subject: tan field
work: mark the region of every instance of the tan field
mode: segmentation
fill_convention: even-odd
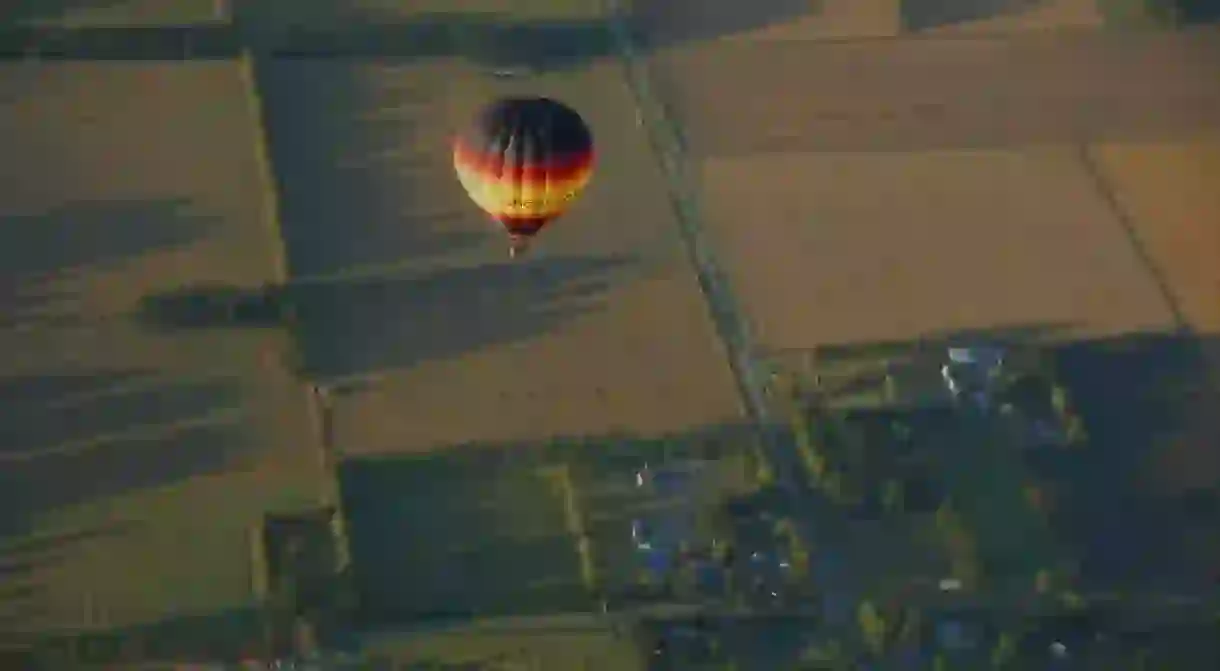
[[[269,110],[313,109],[275,135],[286,197],[285,225],[294,275],[347,274],[364,267],[398,263],[401,269],[375,278],[338,280],[317,291],[320,306],[306,336],[327,381],[338,386],[334,413],[337,441],[343,454],[411,450],[472,441],[542,440],[551,435],[585,435],[627,430],[651,434],[734,420],[739,412],[731,377],[677,240],[663,181],[651,159],[615,65],[609,64],[572,74],[498,83],[456,63],[392,66],[280,62],[259,70]],[[601,151],[593,184],[572,211],[541,236],[529,257],[509,265],[503,235],[463,198],[453,178],[447,145],[450,129],[496,95],[514,90],[551,94],[574,105],[595,128]],[[348,161],[354,141],[385,148]],[[326,82],[292,90],[291,82]],[[324,108],[313,100],[343,101]]]
[[[1216,187],[1220,174],[1220,131],[1214,130],[1179,140],[1115,141],[1094,144],[1091,153],[1101,172],[1112,186],[1117,199],[1129,217],[1143,246],[1172,289],[1184,318],[1201,334],[1212,335],[1220,333],[1220,265],[1215,262],[1220,246],[1220,191]]]
[[[1179,136],[1214,123],[1220,99],[1215,67],[1182,59],[1182,53],[1214,51],[1214,35],[1030,39],[877,44],[793,42],[676,49],[654,60],[665,97],[699,166],[705,216],[766,349],[799,349],[827,343],[901,339],[928,332],[1038,324],[1093,334],[1172,327],[1173,313],[1122,224],[1125,218],[1092,168],[1092,138]],[[1120,83],[1137,72],[1149,82],[1137,88]],[[713,105],[725,90],[741,97],[732,104]]]
[[[248,530],[265,512],[315,503],[329,491],[316,457],[303,391],[281,369],[283,338],[270,333],[206,332],[158,335],[138,326],[130,316],[142,295],[196,282],[225,282],[248,287],[279,279],[279,241],[268,223],[268,192],[255,151],[255,129],[240,69],[234,65],[62,65],[6,65],[0,72],[7,103],[0,112],[0,134],[5,140],[1,255],[6,273],[2,371],[4,443],[0,476],[5,521],[0,556],[12,572],[0,599],[0,630],[8,632],[133,624],[248,605],[252,601]]]
[[[1039,325],[1092,334],[1167,327],[1172,318],[1135,255],[1069,150],[1050,147],[1017,151],[968,151],[909,154],[822,154],[707,161],[702,172],[708,200],[708,219],[723,242],[724,259],[756,320],[759,343],[771,350],[803,350],[822,344],[899,340],[934,332]]]
[[[704,218],[763,350],[775,354],[837,344],[906,340],[929,334],[979,330],[1041,330],[1058,339],[1194,329],[1214,363],[1215,308],[1220,298],[1212,263],[1217,247],[1214,140],[1220,108],[1217,32],[1211,27],[1180,32],[991,31],[945,39],[819,41],[795,35],[665,49],[652,58],[659,96],[673,115],[700,181]],[[1148,473],[1171,491],[1220,480],[1215,452],[1198,448],[1214,440],[1214,375],[1201,391]]]

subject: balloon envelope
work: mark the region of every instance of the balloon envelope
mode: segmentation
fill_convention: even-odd
[[[591,178],[594,161],[592,134],[578,113],[559,102],[545,98],[507,98],[496,101],[482,110],[471,126],[457,136],[454,143],[454,166],[459,180],[473,201],[502,225],[516,239],[531,237],[567,209]]]

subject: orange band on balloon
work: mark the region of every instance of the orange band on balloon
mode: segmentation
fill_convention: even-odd
[[[561,171],[548,166],[531,166],[526,170],[514,170],[499,174],[489,171],[487,162],[470,160],[474,157],[455,148],[454,163],[458,179],[473,201],[482,209],[497,219],[548,220],[557,216],[567,209],[572,201],[589,182],[593,169],[591,151],[582,164],[573,160],[563,164]]]
[[[517,166],[505,163],[503,151],[499,151],[488,153],[471,147],[460,138],[454,142],[454,166],[464,166],[468,169],[498,178],[494,173],[499,171],[512,172],[517,180],[539,181],[549,179],[556,181],[570,180],[590,171],[595,159],[594,153],[591,149],[582,151],[565,153],[557,156],[550,156],[543,162]]]

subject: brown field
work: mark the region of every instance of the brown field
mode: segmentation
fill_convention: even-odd
[[[772,153],[841,152],[910,152],[962,149],[981,150],[1096,141],[1179,139],[1213,126],[1220,115],[1220,90],[1213,84],[1220,76],[1220,40],[1214,27],[1175,33],[1094,31],[963,38],[829,41],[807,40],[743,42],[663,50],[651,59],[660,94],[671,107],[694,156],[724,158]]]
[[[265,511],[315,502],[326,493],[305,411],[305,393],[279,367],[285,340],[275,334],[222,332],[159,334],[137,326],[130,316],[141,295],[195,282],[217,281],[252,287],[278,278],[278,241],[266,222],[268,193],[256,159],[251,111],[236,65],[5,65],[0,73],[6,103],[0,113],[0,136],[5,138],[1,263],[5,319],[0,339],[3,348],[0,471],[5,587],[0,599],[0,632],[125,625],[249,604],[251,577],[246,531]]]
[[[283,124],[271,124],[285,195],[285,228],[293,274],[349,276],[363,268],[397,268],[373,277],[334,280],[315,292],[318,308],[308,328],[307,349],[323,378],[339,386],[334,412],[337,441],[343,453],[412,450],[468,441],[530,440],[622,430],[662,432],[735,419],[737,402],[721,351],[676,238],[663,183],[645,145],[628,96],[614,65],[600,65],[578,73],[499,82],[454,62],[396,66],[278,61],[260,69],[260,80],[272,119],[284,113]],[[465,201],[452,176],[447,144],[450,130],[484,101],[513,89],[554,95],[576,106],[595,127],[601,153],[593,184],[572,211],[541,237],[529,258],[509,265],[501,234]]]
[[[770,350],[792,350],[839,343],[902,340],[933,332],[1038,325],[1096,334],[1171,326],[1171,316],[1128,243],[1068,149],[1047,147],[1014,151],[923,152],[916,154],[852,154],[826,153],[705,161],[702,174],[707,202],[707,220],[721,242],[723,260],[754,319],[760,344]]]
[[[1121,226],[1128,215],[1110,198],[1110,184],[1093,171],[1092,143],[1156,137],[1178,138],[1215,124],[1220,98],[1214,59],[1198,58],[1220,45],[1212,30],[1184,34],[1037,36],[946,41],[756,43],[674,50],[654,58],[661,93],[681,127],[690,153],[699,161],[707,221],[767,349],[796,349],[834,342],[902,339],[930,331],[1035,324],[1107,334],[1172,326],[1173,314],[1138,246]],[[732,90],[735,104],[713,104]]]
[[[1104,5],[1112,0],[908,0],[903,3],[903,23],[908,30],[937,35],[957,35],[975,33],[1005,33],[1010,32],[1100,28],[1106,20]]]

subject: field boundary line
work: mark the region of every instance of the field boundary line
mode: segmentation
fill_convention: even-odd
[[[250,50],[244,48],[238,57],[237,64],[242,86],[246,93],[245,98],[253,129],[253,153],[259,180],[263,191],[268,197],[259,206],[259,220],[272,243],[269,250],[273,257],[273,281],[280,284],[288,280],[289,272],[281,229],[281,211],[280,213],[281,186],[271,161],[269,132],[266,126],[265,111],[254,63],[254,56]]]
[[[770,423],[770,413],[753,348],[748,321],[742,313],[704,230],[697,204],[697,191],[689,175],[680,137],[661,103],[653,94],[647,67],[640,59],[627,26],[621,20],[621,0],[604,0],[607,8],[607,22],[618,49],[627,87],[635,105],[637,117],[645,129],[649,144],[667,179],[669,196],[678,226],[682,243],[695,272],[703,299],[726,354],[747,416],[765,433]]]
[[[1134,218],[1121,201],[1114,186],[1096,159],[1089,143],[1081,142],[1076,145],[1076,157],[1090,181],[1093,188],[1113,216],[1126,241],[1137,258],[1147,279],[1153,283],[1173,321],[1175,330],[1181,335],[1194,336],[1193,330],[1181,307],[1179,299],[1159,263],[1155,260],[1138,231]]]
[[[282,202],[283,187],[273,161],[270,131],[267,120],[267,107],[263,97],[258,75],[255,53],[247,46],[239,52],[238,66],[253,127],[254,158],[266,198],[260,212],[261,223],[268,238],[272,264],[272,283],[281,286],[293,285],[289,259],[283,232]],[[278,368],[286,377],[287,384],[304,406],[305,420],[313,440],[319,478],[317,496],[319,505],[331,507],[335,512],[331,522],[339,564],[344,570],[350,566],[350,547],[339,479],[337,457],[333,443],[333,407],[330,388],[309,383],[282,363]],[[278,343],[286,352],[299,346],[297,333],[284,333]],[[264,569],[258,564],[266,558],[252,548],[251,571],[256,572]],[[257,599],[266,599],[266,594],[259,595],[257,589],[267,590],[269,586],[254,580],[251,585]],[[235,25],[238,19],[230,7],[230,22]]]

